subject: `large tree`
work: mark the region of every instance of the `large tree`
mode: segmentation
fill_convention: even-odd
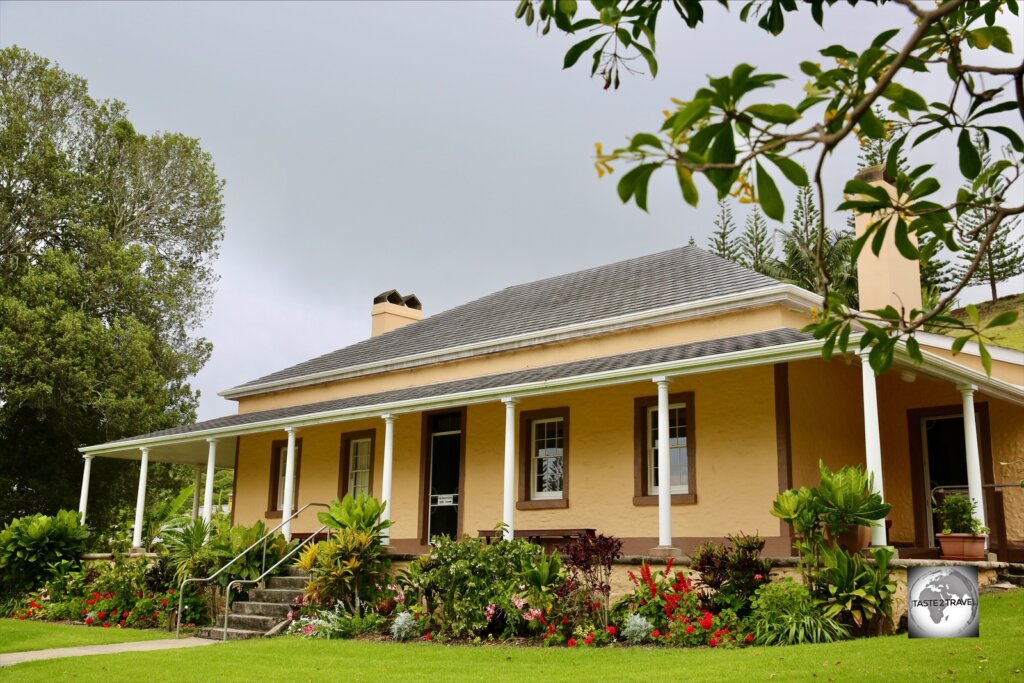
[[[710,78],[707,86],[678,97],[657,131],[636,133],[627,146],[597,157],[606,172],[617,162],[632,166],[616,184],[620,199],[646,210],[650,177],[662,168],[673,169],[684,201],[695,206],[699,200],[697,177],[704,176],[719,199],[732,193],[758,203],[770,219],[783,221],[785,213],[782,185],[813,186],[821,209],[813,257],[824,285],[823,308],[812,329],[825,342],[824,355],[847,350],[853,323],[868,323],[859,345],[870,350],[870,364],[877,370],[888,369],[900,341],[915,360],[922,359],[916,343],[906,339],[926,325],[965,330],[953,343],[957,352],[972,338],[982,344],[982,362],[989,367],[984,330],[943,314],[980,265],[991,241],[1005,220],[1024,213],[1017,162],[988,175],[981,173],[981,155],[971,136],[974,131],[1010,143],[1019,163],[1024,157],[1024,66],[1000,15],[1019,16],[1018,0],[941,0],[937,3],[891,0],[906,12],[904,26],[883,30],[866,45],[833,44],[816,54],[794,55],[806,80],[805,96],[788,102],[768,101],[765,90],[787,75],[762,73],[749,63],[739,63],[730,73]],[[963,277],[929,310],[853,311],[833,291],[825,263],[825,209],[867,212],[876,218],[852,248],[853,259],[865,246],[878,254],[889,231],[903,256],[927,261],[944,246],[956,252],[959,217],[974,208],[985,208],[987,218],[974,230],[979,246]],[[547,34],[552,27],[576,37],[562,63],[568,69],[582,60],[607,88],[619,88],[622,74],[636,72],[642,64],[656,77],[658,65],[656,36],[668,20],[681,19],[691,30],[700,27],[711,4],[693,0],[520,0],[515,15]],[[832,205],[822,172],[835,150],[855,136],[870,140],[891,139],[884,170],[895,186],[894,194],[854,177],[844,186],[845,201]],[[841,0],[754,0],[744,3],[718,2],[776,37],[785,31],[787,15],[805,10],[824,29],[827,10]],[[926,142],[957,148],[960,174],[972,183],[967,190],[945,194],[930,165],[921,163],[916,147]],[[946,79],[948,94],[930,103],[914,89],[937,79]],[[873,108],[884,103],[893,118],[888,127]],[[989,327],[1012,322],[1016,314],[1008,313],[989,322]],[[887,0],[845,0],[850,5],[884,4]],[[999,59],[998,52],[1014,55],[1009,64]],[[810,178],[799,162],[806,160],[813,171]]]
[[[216,277],[212,267],[223,233],[222,181],[216,175],[211,158],[194,139],[176,133],[139,134],[128,120],[126,106],[118,101],[96,101],[88,95],[86,81],[25,50],[15,47],[0,50],[0,499],[0,522],[24,513],[76,506],[82,467],[77,447],[193,421],[198,395],[187,382],[209,358],[211,344],[194,334],[209,306]],[[101,526],[111,521],[114,507],[131,499],[133,468],[97,460],[89,519]]]

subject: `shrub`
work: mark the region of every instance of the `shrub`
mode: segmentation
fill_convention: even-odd
[[[802,643],[831,642],[848,638],[850,634],[848,629],[836,619],[822,611],[813,599],[807,587],[790,579],[786,579],[780,582],[765,584],[758,589],[752,601],[753,609],[748,621],[755,643],[763,645],[788,645]]]
[[[654,627],[652,623],[644,616],[637,614],[630,614],[626,619],[621,630],[622,637],[633,645],[639,645],[649,640]]]
[[[89,532],[80,522],[79,512],[62,510],[51,517],[41,514],[31,515],[11,520],[0,533],[0,595],[14,595],[39,588],[52,573],[51,567],[65,560],[78,564],[80,555],[85,551]]]
[[[595,614],[598,618],[599,630],[604,630],[608,624],[608,608],[610,600],[610,581],[613,562],[621,557],[622,541],[613,537],[584,532],[571,541],[559,547],[567,568],[569,593],[566,597],[572,604],[577,614]]]
[[[654,572],[648,563],[641,564],[638,575],[631,570],[628,575],[634,586],[633,592],[622,597],[613,607],[613,618],[621,624],[631,615],[637,614],[644,617],[658,630],[665,631],[672,617],[677,614],[691,616],[702,612],[703,600],[696,586],[680,571],[672,572],[673,561],[671,557],[663,571]]]
[[[400,642],[405,641],[420,635],[420,625],[414,614],[408,611],[402,611],[396,615],[391,625],[390,630],[393,639]]]
[[[815,577],[815,594],[826,615],[853,625],[864,633],[873,635],[888,631],[892,629],[891,605],[896,586],[892,579],[889,564],[893,556],[893,551],[885,546],[870,550],[875,562],[874,566],[866,562],[860,554],[850,554],[842,549],[823,549],[822,554],[822,565]]]
[[[761,554],[766,541],[759,535],[748,536],[744,534],[728,536],[729,546],[709,542],[699,547],[692,556],[691,568],[700,573],[700,582],[704,588],[704,596],[711,611],[715,612],[725,609],[730,609],[741,615],[748,614],[750,607],[750,600],[756,590],[768,580],[773,565],[770,560],[762,559]]]
[[[440,637],[471,637],[487,635],[506,637],[534,628],[541,623],[539,607],[529,604],[524,568],[535,567],[543,553],[542,548],[523,539],[503,540],[488,545],[481,539],[467,537],[457,541],[439,536],[429,556],[415,560],[399,578],[408,605],[417,605],[429,622],[423,627]]]

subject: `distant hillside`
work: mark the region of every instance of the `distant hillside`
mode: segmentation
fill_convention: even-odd
[[[1019,315],[1015,323],[1011,325],[999,328],[992,335],[994,343],[1000,346],[1024,351],[1024,294],[1017,294],[999,298],[996,302],[987,302],[976,304],[983,325],[997,314],[1009,310],[1016,310]],[[953,316],[966,320],[968,316],[965,309],[958,309],[952,312]]]

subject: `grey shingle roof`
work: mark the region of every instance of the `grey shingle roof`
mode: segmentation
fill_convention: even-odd
[[[776,346],[809,340],[812,336],[787,328],[770,331],[641,351],[447,382],[263,411],[232,415],[133,437],[122,441],[164,436],[179,435],[327,412],[369,406],[379,406],[411,400],[446,396],[469,392],[575,377],[608,371],[648,366],[653,364],[702,358],[728,353]]]
[[[582,323],[766,287],[778,282],[695,247],[687,246],[675,249],[507,288],[379,336],[371,338],[242,384],[237,389],[370,363],[570,325]]]

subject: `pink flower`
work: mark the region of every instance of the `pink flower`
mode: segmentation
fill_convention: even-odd
[[[311,624],[307,624],[303,629],[303,635],[309,635],[315,630],[313,625]]]
[[[757,581],[762,581],[764,577],[763,576],[763,575],[759,573],[754,575],[754,580]]]
[[[491,622],[495,615],[497,608],[497,606],[493,604],[488,604],[485,609],[484,612],[487,621]]]

